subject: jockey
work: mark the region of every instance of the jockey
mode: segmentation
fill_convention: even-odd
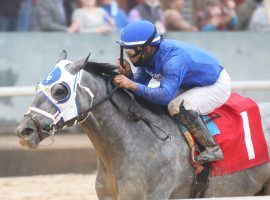
[[[145,20],[139,20],[130,23],[123,29],[119,43],[122,51],[119,66],[120,75],[115,76],[114,83],[119,87],[128,89],[150,102],[155,104],[168,106],[169,113],[181,123],[196,139],[199,143],[205,147],[205,150],[195,157],[195,161],[199,163],[203,163],[215,161],[223,159],[223,154],[221,148],[214,140],[199,115],[203,115],[208,114],[225,103],[229,98],[231,91],[231,81],[229,76],[225,70],[214,56],[202,49],[193,45],[178,41],[163,39],[153,24]],[[160,86],[155,88],[147,86],[152,78],[160,81]],[[137,70],[133,75],[129,61],[123,59],[123,51]]]

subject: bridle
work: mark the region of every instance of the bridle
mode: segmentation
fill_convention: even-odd
[[[60,121],[61,112],[57,111],[55,114],[51,114],[45,111],[38,108],[32,107],[29,108],[29,112],[25,113],[25,117],[29,117],[34,123],[36,127],[39,136],[40,142],[42,139],[42,135],[44,132],[49,135],[52,136],[58,130],[62,128],[84,122],[88,117],[91,112],[106,101],[110,100],[115,107],[122,113],[124,113],[122,110],[112,99],[113,94],[117,91],[118,87],[116,86],[109,91],[108,90],[108,83],[107,85],[107,94],[103,97],[97,102],[93,104],[94,96],[91,99],[91,107],[81,113],[80,112],[77,116],[62,123],[59,123]],[[128,110],[129,113],[127,114],[129,118],[130,119],[136,122],[140,121],[141,120],[148,126],[151,131],[156,137],[162,141],[166,141],[167,139],[171,139],[171,135],[167,132],[140,114],[139,115],[131,109],[134,98],[133,94],[126,90],[124,90],[128,95],[131,99],[130,104]],[[47,131],[43,129],[42,128],[37,118],[31,111],[38,113],[52,120],[52,122],[49,127],[52,129],[48,131]],[[155,128],[162,132],[166,134],[166,136],[162,137],[156,132],[154,128]],[[108,82],[110,84],[114,76],[111,76]],[[90,90],[89,88],[81,87],[86,90]]]
[[[66,127],[70,125],[75,125],[75,124],[84,122],[88,117],[90,113],[100,105],[106,101],[111,98],[111,96],[115,93],[118,88],[116,85],[111,92],[106,95],[93,105],[94,96],[91,95],[91,104],[90,102],[91,107],[81,113],[80,113],[75,117],[66,121],[67,122],[60,123],[61,115],[62,117],[61,112],[57,110],[55,114],[52,114],[45,111],[41,109],[34,107],[30,107],[28,111],[24,116],[25,117],[29,117],[33,122],[34,123],[39,136],[40,141],[42,141],[42,134],[44,133],[51,136],[58,130],[62,128]],[[50,129],[49,131],[42,129],[42,128],[39,121],[33,112],[37,113],[48,118],[52,120],[52,123],[49,125]],[[82,87],[83,88],[89,93],[90,88]]]
[[[24,117],[28,117],[32,120],[36,127],[40,141],[42,141],[42,129],[40,124],[37,118],[34,114],[29,112],[28,114],[27,112],[24,116]]]

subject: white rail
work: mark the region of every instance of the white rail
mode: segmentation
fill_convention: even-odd
[[[234,81],[232,84],[232,89],[235,90],[270,90],[270,81],[268,80],[263,80],[259,81]]]
[[[266,80],[262,80],[264,81],[234,81],[232,84],[232,88],[234,91],[237,90],[270,90],[270,81]],[[35,87],[27,86],[23,87],[0,87],[0,97],[15,96],[30,96],[35,95]]]
[[[35,95],[35,87],[27,86],[23,87],[0,87],[0,97],[15,96],[30,96]]]

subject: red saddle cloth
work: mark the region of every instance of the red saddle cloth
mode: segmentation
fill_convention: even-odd
[[[259,109],[256,103],[250,99],[239,95],[234,93],[226,103],[221,107],[215,110],[210,115],[210,117],[214,116],[217,114],[221,116],[221,117],[214,120],[215,123],[220,130],[220,134],[214,136],[215,141],[220,144],[222,150],[224,155],[224,159],[223,160],[211,163],[212,172],[212,176],[219,176],[239,171],[253,167],[264,163],[269,162],[269,158],[267,144],[263,132],[261,122],[261,118],[260,114]]]

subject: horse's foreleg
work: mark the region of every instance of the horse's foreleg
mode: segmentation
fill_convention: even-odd
[[[107,176],[105,172],[105,169],[103,165],[100,161],[101,160],[97,159],[97,166],[98,166],[97,170],[97,174],[95,186],[96,191],[97,195],[100,200],[112,200],[117,199],[115,192],[114,192],[110,186],[111,186],[108,182]]]
[[[143,200],[147,200],[147,192],[146,190],[139,181],[137,183],[136,178],[132,177],[133,178],[125,179],[121,179],[118,184],[118,199],[121,200],[139,200],[137,199]]]

